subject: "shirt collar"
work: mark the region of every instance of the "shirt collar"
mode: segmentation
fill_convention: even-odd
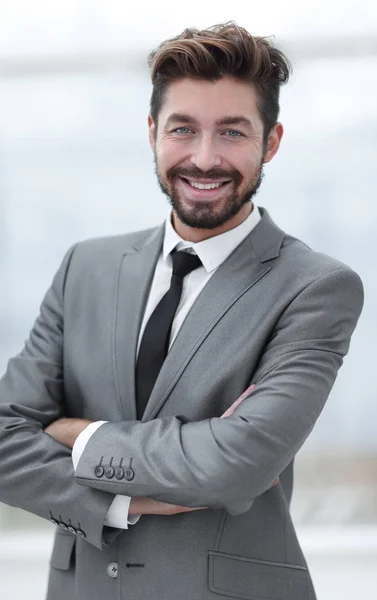
[[[238,226],[226,232],[196,243],[183,240],[177,233],[173,227],[171,219],[172,214],[172,210],[170,209],[165,222],[165,230],[163,246],[163,258],[165,262],[173,250],[192,249],[200,259],[207,273],[209,273],[220,266],[235,249],[249,234],[256,226],[261,218],[260,212],[257,206],[253,203],[253,209],[247,219]]]

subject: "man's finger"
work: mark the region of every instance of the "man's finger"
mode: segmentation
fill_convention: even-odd
[[[238,402],[238,403],[242,401],[253,392],[256,386],[257,385],[253,384],[246,389],[236,402]]]
[[[221,418],[229,416],[231,416],[237,407],[242,401],[242,399],[237,399],[225,412],[221,417]]]
[[[220,418],[231,416],[241,402],[255,389],[256,385],[252,384],[232,405],[228,408]]]

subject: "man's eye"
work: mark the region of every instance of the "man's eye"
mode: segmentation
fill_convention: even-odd
[[[189,133],[191,130],[190,128],[186,127],[183,126],[183,127],[176,128],[174,131],[175,132],[183,134]]]
[[[240,132],[235,130],[229,130],[225,132],[229,137],[237,137],[242,136],[244,135]]]

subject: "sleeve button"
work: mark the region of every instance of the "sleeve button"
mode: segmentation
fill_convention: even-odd
[[[77,530],[77,535],[83,538],[84,540],[87,537],[84,531],[80,528],[78,529]]]
[[[135,474],[133,470],[134,469],[128,468],[125,472],[125,477],[127,481],[132,481],[134,478]]]
[[[114,468],[110,466],[108,466],[105,470],[105,474],[108,479],[110,479],[114,477],[114,472],[115,474]]]
[[[104,473],[104,469],[101,465],[97,465],[95,468],[94,473],[97,478],[98,478],[102,477]]]
[[[71,533],[75,534],[77,533],[77,529],[74,526],[70,525],[68,527],[68,531]]]
[[[124,471],[123,468],[119,467],[118,466],[115,470],[115,477],[119,480],[123,479],[124,475]]]

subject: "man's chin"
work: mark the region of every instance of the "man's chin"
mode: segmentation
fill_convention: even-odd
[[[180,194],[179,198],[175,197],[169,199],[171,205],[174,210],[182,221],[197,220],[202,215],[207,221],[211,215],[216,216],[223,210],[229,200],[220,198],[208,200],[197,200],[192,198],[182,197]]]
[[[181,190],[176,190],[175,187],[169,197],[169,201],[176,210],[184,210],[188,208],[190,210],[200,211],[202,209],[206,211],[213,209],[218,211],[220,207],[229,205],[234,202],[233,197],[233,190],[229,193],[225,195],[220,192],[218,196],[214,196],[206,198],[196,198],[192,195],[186,194]]]
[[[230,210],[224,210],[222,202],[206,201],[193,202],[190,198],[187,202],[174,200],[170,199],[170,203],[175,214],[179,221],[185,225],[197,229],[213,230],[224,225],[233,218],[241,210],[242,206],[238,207],[238,210],[228,211]]]

